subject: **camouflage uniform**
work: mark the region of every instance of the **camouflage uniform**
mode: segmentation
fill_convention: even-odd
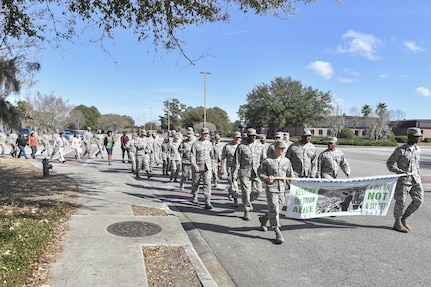
[[[170,182],[177,182],[177,177],[178,179],[180,168],[181,170],[181,155],[179,149],[180,143],[179,138],[176,134],[174,137],[173,143],[172,141],[169,146],[170,156],[170,172],[171,170],[170,178]]]
[[[386,165],[389,171],[399,174],[405,173],[409,175],[405,176],[400,176],[397,183],[394,195],[395,202],[394,211],[394,216],[396,220],[403,220],[402,225],[408,230],[403,232],[407,232],[411,230],[410,226],[406,225],[405,219],[414,213],[423,203],[424,195],[424,191],[421,180],[420,171],[420,147],[415,144],[404,143],[405,144],[395,149],[387,161]],[[411,195],[412,200],[408,207],[404,210],[407,193]],[[409,128],[407,132],[412,134],[416,130],[420,131],[416,133],[421,135],[420,130],[416,128]],[[395,230],[402,231],[394,227]]]
[[[50,134],[49,136],[48,132],[43,132],[41,137],[41,141],[43,145],[44,148],[43,149],[41,152],[41,154],[46,151],[48,156],[50,156],[52,149],[50,141]]]
[[[102,159],[104,158],[103,155],[102,151],[104,150],[104,136],[101,131],[100,129],[93,137],[95,140],[98,150],[95,155],[97,158],[100,154]]]
[[[294,177],[293,170],[290,160],[286,158],[282,153],[280,156],[276,157],[275,155],[271,158],[266,158],[262,163],[258,170],[259,178],[266,183],[265,185],[268,208],[266,215],[259,218],[261,224],[262,230],[266,231],[266,223],[269,219],[270,224],[276,232],[277,236],[277,240],[281,240],[283,241],[280,230],[281,225],[279,220],[279,216],[285,202],[285,191],[289,188],[289,184],[286,179],[280,180],[274,180],[269,177],[281,177],[290,178]],[[284,141],[278,141],[274,146],[286,148],[288,147]]]
[[[236,137],[238,141],[241,136],[239,132],[234,133],[234,140],[223,146],[221,156],[221,174],[225,173],[224,172],[224,168],[226,168],[227,177],[229,184],[228,193],[229,191],[229,197],[230,201],[233,198],[235,206],[237,204],[238,192],[238,184],[237,179],[234,175],[235,171],[235,151],[239,144],[235,139]]]
[[[311,142],[305,143],[298,141],[289,146],[287,151],[286,156],[291,162],[294,171],[295,177],[306,178],[315,178],[317,175],[317,159],[318,159],[315,147]]]
[[[150,178],[151,177],[150,170],[149,162],[150,148],[148,142],[146,137],[145,139],[145,134],[141,133],[141,136],[137,138],[136,149],[136,178],[139,178],[139,171],[140,169],[144,169],[147,173],[147,177]]]
[[[169,147],[170,141],[169,137],[166,137],[161,145],[161,153],[162,163],[163,175],[168,175],[169,166],[170,164]]]
[[[86,132],[85,130],[84,133],[83,138],[85,151],[82,157],[85,158],[86,155],[88,157],[86,158],[91,158],[92,142],[93,137],[93,133],[91,132],[91,128],[87,128]]]
[[[329,179],[338,177],[339,167],[340,166],[343,172],[348,176],[351,172],[350,167],[347,161],[344,156],[344,154],[341,150],[337,149],[331,150],[327,149],[319,154],[317,166],[317,176],[321,178],[327,178]]]
[[[222,146],[220,142],[220,137],[218,134],[214,136],[213,143],[214,152],[213,159],[213,168],[212,172],[214,184],[214,187],[217,187],[217,184],[220,183],[220,172],[221,158]]]
[[[258,176],[257,172],[262,160],[267,157],[265,156],[262,144],[254,138],[257,132],[253,129],[248,129],[247,134],[247,139],[240,143],[237,148],[235,154],[235,170],[234,177],[239,179],[241,189],[242,201],[244,212],[244,220],[250,220],[250,216],[249,212],[253,210],[252,201],[258,198],[262,185],[261,181]]]
[[[211,183],[212,169],[213,147],[211,143],[208,139],[209,130],[206,128],[202,128],[200,138],[193,143],[191,151],[191,158],[193,177],[192,182],[192,186],[193,202],[196,203],[198,202],[197,196],[200,183],[201,179],[203,182],[203,192],[205,196],[205,209],[212,209],[211,200]]]
[[[50,158],[53,159],[53,156],[57,153],[59,148],[58,146],[54,144],[56,140],[60,135],[59,136],[59,131],[57,128],[53,134],[52,134],[53,150],[51,154]]]
[[[180,189],[183,190],[183,186],[187,179],[188,178],[192,175],[191,170],[191,149],[193,142],[197,139],[195,139],[193,131],[189,131],[188,133],[188,137],[182,141],[179,147],[179,151],[181,155],[182,172],[180,184]]]
[[[133,173],[135,173],[136,169],[136,154],[137,136],[134,134],[133,134],[131,139],[127,142],[126,146],[129,151],[130,161],[132,166],[131,171]]]

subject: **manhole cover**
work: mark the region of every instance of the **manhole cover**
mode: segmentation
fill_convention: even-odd
[[[154,235],[160,232],[163,229],[159,225],[151,223],[140,221],[128,221],[124,222],[121,222],[113,224],[107,227],[107,231],[115,235],[126,237],[141,237]]]

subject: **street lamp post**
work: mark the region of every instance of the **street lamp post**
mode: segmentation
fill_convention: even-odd
[[[169,103],[170,103],[169,101],[173,99],[170,98],[166,98],[167,102],[167,120],[168,134],[170,130],[170,107]]]
[[[206,76],[209,74],[211,74],[211,72],[201,72],[199,73],[204,75],[204,121],[203,126],[205,129],[206,125]]]

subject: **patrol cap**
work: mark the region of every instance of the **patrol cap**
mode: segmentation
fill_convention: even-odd
[[[275,136],[275,138],[282,138],[284,135],[284,133],[282,132],[277,132]]]
[[[266,140],[266,136],[265,135],[261,135],[263,136],[260,136],[261,141],[262,140]]]
[[[207,128],[201,128],[200,133],[203,134],[209,134],[209,129]]]
[[[275,143],[275,147],[278,148],[287,148],[287,145],[285,141],[283,140],[276,140]]]
[[[214,138],[216,139],[220,139],[220,135],[219,134],[215,134]]]
[[[411,135],[415,137],[419,137],[422,136],[421,130],[419,128],[413,127],[411,127],[407,129],[407,135]]]
[[[289,137],[290,135],[290,133],[288,132],[284,132],[284,137]]]
[[[234,133],[233,131],[233,138],[241,138],[241,133],[239,131],[235,131]]]
[[[328,139],[328,143],[336,143],[337,142],[337,138],[335,137],[329,137]]]
[[[302,136],[311,136],[312,135],[310,131],[309,130],[305,130],[302,132]]]
[[[247,131],[247,136],[256,136],[257,134],[255,129],[251,128],[250,127]]]
[[[187,136],[194,136],[195,135],[194,132],[189,130],[187,133]]]

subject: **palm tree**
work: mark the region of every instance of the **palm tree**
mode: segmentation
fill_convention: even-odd
[[[380,118],[381,116],[382,118],[383,113],[386,111],[387,105],[384,103],[379,103],[376,108],[376,111]]]
[[[371,111],[371,106],[367,105],[364,105],[361,110],[361,114],[362,113],[364,117],[368,117],[370,115],[372,110]]]

